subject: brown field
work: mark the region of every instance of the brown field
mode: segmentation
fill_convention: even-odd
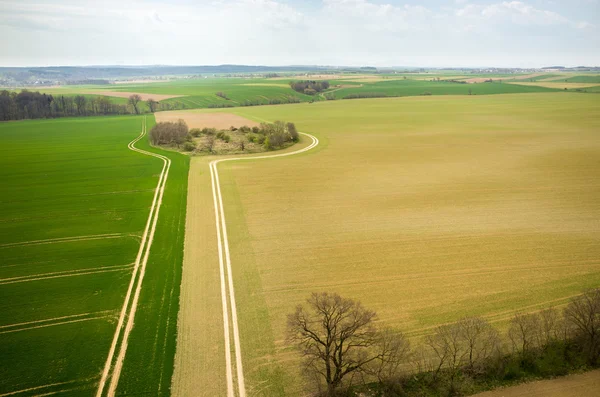
[[[208,128],[227,129],[232,126],[239,127],[245,125],[252,127],[260,125],[257,122],[250,120],[238,115],[227,113],[205,113],[198,111],[168,111],[166,112],[159,112],[155,114],[156,122],[176,121],[182,118],[186,122],[189,128]]]
[[[540,81],[536,82],[510,82],[506,84],[514,84],[532,86],[537,86],[549,88],[553,88],[564,89],[564,88],[571,89],[580,89],[593,87],[598,86],[598,83],[580,83],[558,82],[553,82]]]
[[[600,370],[596,370],[588,373],[571,375],[554,379],[538,381],[510,387],[482,393],[475,395],[478,397],[597,397],[600,393]]]
[[[331,291],[358,300],[378,313],[381,323],[405,333],[416,344],[436,326],[470,315],[485,317],[500,329],[516,311],[533,311],[562,304],[600,281],[599,195],[599,104],[594,96],[563,92],[535,94],[394,98],[212,110],[218,114],[233,113],[259,121],[283,119],[295,122],[299,130],[316,135],[322,143],[303,155],[268,160],[224,163],[219,166],[231,256],[246,386],[252,396],[302,396],[304,387],[297,365],[297,355],[285,341],[286,315],[312,292]],[[213,272],[219,261],[208,258],[208,245],[217,243],[215,236],[196,237],[192,228],[186,228],[186,252],[181,299],[200,293],[190,313],[203,320],[221,318],[218,289],[203,284],[215,275],[201,273],[203,268]],[[206,367],[197,380],[216,379],[201,396],[223,395],[223,366]],[[207,334],[195,359],[222,365],[224,358],[212,336]],[[188,202],[202,207],[193,209],[199,227],[214,227],[214,210],[190,195]],[[200,174],[203,189],[210,192],[210,180],[204,158],[193,157],[190,174]],[[201,337],[206,330],[190,330],[188,338]],[[187,281],[186,267],[199,271]],[[198,250],[199,257],[188,256],[188,246]]]
[[[149,99],[153,99],[159,101],[184,96],[182,95],[175,95],[153,94],[141,93],[131,92],[109,91],[89,90],[81,93],[95,95],[100,95],[114,97],[124,98],[128,98],[132,95],[136,94],[140,96],[144,101]]]

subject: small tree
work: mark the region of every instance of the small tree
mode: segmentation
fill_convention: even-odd
[[[157,108],[159,103],[153,99],[151,98],[150,97],[147,101],[147,104],[149,109],[151,113],[153,113],[155,112]]]
[[[286,125],[287,130],[292,140],[292,141],[297,142],[299,139],[299,134],[294,123],[289,122]]]
[[[596,365],[600,357],[600,287],[589,291],[574,299],[565,309],[564,313],[566,321],[572,324],[577,336],[582,342],[587,351],[588,361],[591,365]]]
[[[132,94],[128,99],[128,103],[133,107],[135,113],[138,114],[139,114],[139,110],[138,105],[139,103],[142,99],[140,95],[136,94]]]
[[[81,115],[85,115],[86,107],[86,97],[81,95],[77,95],[74,100],[76,105],[78,114]]]
[[[325,382],[328,396],[334,396],[336,392],[348,375],[364,372],[367,366],[381,356],[371,349],[377,342],[377,333],[373,324],[376,313],[365,308],[360,303],[349,299],[343,298],[337,294],[321,293],[313,293],[307,301],[308,307],[298,305],[294,313],[288,315],[288,332],[289,338],[298,348],[305,360],[305,369],[309,375],[313,376]]]
[[[204,141],[204,146],[203,144],[204,149],[211,153],[213,152],[214,147],[215,143],[215,139],[214,135],[207,135],[205,140]]]
[[[513,351],[519,351],[523,354],[528,354],[540,346],[541,338],[541,325],[539,316],[534,313],[529,314],[518,314],[511,320],[508,334],[513,346]]]

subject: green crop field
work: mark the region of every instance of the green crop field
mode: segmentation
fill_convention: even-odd
[[[568,78],[567,77],[565,81],[573,83],[596,83],[600,84],[600,75],[582,75],[580,76],[576,76]]]
[[[162,165],[161,160],[128,150],[127,144],[140,134],[143,117],[112,117],[10,122],[0,124],[0,177],[2,181],[0,216],[0,344],[0,395],[50,395],[94,395],[106,360],[130,279]],[[136,317],[117,393],[144,391],[152,395],[167,394],[172,373],[183,241],[188,157],[169,153],[172,163]],[[137,147],[148,148],[147,142],[141,140]]]
[[[547,93],[510,95],[423,97],[345,101],[222,110],[257,120],[289,120],[321,140],[317,148],[299,155],[275,159],[224,163],[219,166],[228,231],[247,390],[254,396],[302,396],[302,381],[296,365],[298,357],[285,341],[286,316],[312,292],[337,292],[377,311],[383,324],[404,332],[416,343],[438,325],[469,315],[481,316],[501,327],[514,313],[563,305],[573,296],[600,283],[600,101],[597,96],[572,93]],[[223,395],[225,388],[221,321],[214,235],[214,223],[207,158],[192,158],[190,188],[196,201],[188,203],[188,211],[194,211],[194,228],[187,231],[193,246],[186,246],[186,260],[202,272],[194,292],[200,297],[191,315],[208,321],[209,327],[189,332],[198,348],[189,367],[197,369],[186,374],[205,386],[193,395]],[[196,296],[191,292],[187,299],[192,304]]]
[[[276,78],[237,78],[218,77],[183,79],[177,79],[170,81],[147,83],[133,83],[102,85],[88,85],[39,88],[40,91],[55,95],[70,95],[83,94],[90,96],[102,94],[106,95],[132,92],[151,95],[176,95],[180,97],[162,99],[162,103],[179,108],[188,109],[218,107],[235,107],[251,105],[263,105],[279,101],[283,103],[292,101],[305,102],[325,100],[325,94],[330,93],[337,99],[343,99],[348,96],[367,95],[390,96],[388,97],[431,95],[479,95],[546,92],[558,91],[562,88],[512,84],[505,84],[501,82],[466,84],[442,80],[465,80],[471,78],[483,78],[501,79],[514,82],[531,82],[532,79],[516,80],[514,74],[460,74],[448,72],[427,74],[384,74],[370,75],[366,74],[356,75],[348,74],[330,75],[331,88],[318,95],[311,96],[296,92],[289,87],[289,81],[312,78],[299,76],[284,76]],[[124,104],[128,99],[110,96],[114,103]],[[534,81],[554,75],[547,74],[533,78]],[[223,92],[228,99],[215,95]],[[147,105],[143,102],[142,110],[147,111]],[[442,81],[431,81],[438,78]]]

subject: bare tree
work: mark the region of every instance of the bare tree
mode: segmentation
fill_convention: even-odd
[[[375,345],[377,356],[366,368],[367,373],[376,377],[381,384],[389,382],[398,378],[400,374],[400,368],[403,363],[407,362],[411,354],[410,344],[407,338],[401,333],[387,329],[378,333]]]
[[[206,137],[203,144],[203,148],[207,150],[211,153],[212,153],[214,148],[215,142],[215,136],[213,135],[206,135]]]
[[[77,108],[77,111],[78,115],[85,115],[86,105],[86,97],[82,95],[77,95],[74,100]]]
[[[561,331],[563,327],[561,323],[562,320],[558,311],[554,308],[549,308],[540,312],[540,318],[541,332],[544,344],[547,345],[552,342],[559,339],[561,336]]]
[[[600,287],[589,291],[572,300],[570,304],[565,309],[564,313],[566,321],[573,325],[576,333],[582,341],[587,351],[589,364],[595,365],[600,357]]]
[[[539,314],[531,313],[529,314],[516,314],[511,321],[508,331],[508,336],[512,343],[513,347],[513,351],[519,351],[525,354],[529,353],[540,346],[541,328],[540,319]]]
[[[146,102],[151,113],[154,113],[156,110],[158,106],[159,102],[158,102],[151,98],[149,98]]]
[[[349,299],[343,298],[337,294],[321,293],[313,293],[307,301],[308,307],[298,305],[294,313],[288,316],[288,330],[289,340],[295,344],[305,359],[305,368],[308,375],[315,376],[325,382],[328,396],[333,396],[348,375],[364,372],[367,365],[377,359],[381,355],[371,349],[377,342],[377,333],[373,323],[376,316],[375,312],[366,309],[360,303]]]
[[[475,372],[482,363],[486,360],[499,351],[500,339],[498,332],[485,320],[477,317],[468,317],[460,320],[457,324],[460,335],[464,342],[464,348],[466,349],[465,360],[465,364],[470,372]]]
[[[139,103],[142,99],[140,95],[136,94],[132,94],[128,99],[128,103],[132,106],[136,114],[139,114],[139,110],[138,105]]]
[[[461,335],[460,327],[456,323],[439,326],[434,334],[427,336],[425,343],[430,347],[434,355],[437,359],[437,363],[434,375],[436,379],[439,375],[443,368],[450,373],[451,384],[453,385],[457,372],[467,353],[466,345]]]

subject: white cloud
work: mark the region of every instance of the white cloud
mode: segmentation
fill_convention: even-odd
[[[481,4],[459,0],[440,7],[402,4],[397,0],[324,0],[318,5],[296,5],[293,0],[170,0],[176,2],[104,0],[101,4],[91,0],[56,0],[49,4],[46,0],[0,0],[0,36],[15,38],[0,42],[3,64],[117,64],[208,64],[231,63],[266,64],[436,65],[442,66],[508,64],[514,60],[539,59],[543,56],[580,51],[580,56],[595,59],[598,46],[597,27],[589,22],[570,19],[555,11],[533,7],[523,0]],[[508,36],[521,40],[502,40]],[[578,59],[576,63],[588,63]]]

